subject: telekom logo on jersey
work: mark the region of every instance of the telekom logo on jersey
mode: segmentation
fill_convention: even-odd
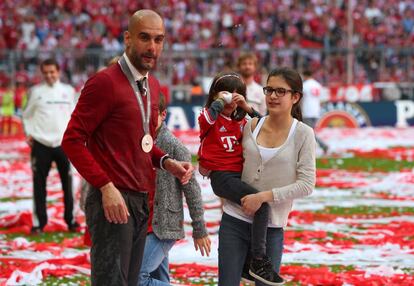
[[[220,137],[221,140],[223,144],[223,146],[227,153],[228,152],[234,152],[233,146],[236,145],[238,145],[238,142],[236,136],[232,135],[234,136],[226,136]]]

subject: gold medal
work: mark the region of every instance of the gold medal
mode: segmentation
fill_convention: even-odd
[[[149,153],[152,150],[153,146],[153,139],[151,135],[149,134],[145,134],[142,139],[141,144],[142,149],[145,153]]]

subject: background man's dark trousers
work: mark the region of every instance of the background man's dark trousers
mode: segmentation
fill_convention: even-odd
[[[73,206],[72,179],[70,163],[60,146],[52,148],[44,145],[34,140],[31,152],[31,160],[33,176],[33,197],[34,201],[33,220],[33,227],[42,230],[47,223],[47,205],[46,200],[47,192],[46,185],[49,172],[53,161],[55,162],[61,179],[63,192],[64,192],[64,219],[67,224],[69,229],[72,230],[76,225],[73,215]]]

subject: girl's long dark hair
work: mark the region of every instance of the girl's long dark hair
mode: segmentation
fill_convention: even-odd
[[[300,100],[302,99],[303,93],[303,83],[302,79],[300,75],[296,70],[286,67],[281,67],[283,68],[278,68],[271,71],[268,76],[267,81],[268,82],[271,77],[281,77],[288,84],[290,88],[299,94],[299,99],[293,106],[291,112],[292,117],[296,118],[297,120],[302,121],[302,114],[300,104]]]

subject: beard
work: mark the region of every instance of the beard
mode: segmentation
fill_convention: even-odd
[[[256,73],[252,70],[246,69],[248,70],[241,70],[239,71],[240,75],[244,78],[248,78],[254,75]]]
[[[139,54],[136,50],[135,48],[131,47],[130,50],[128,57],[133,65],[137,70],[141,72],[143,71],[147,72],[153,69],[156,65],[156,59],[154,55],[144,54]],[[153,62],[146,62],[143,60],[143,56],[148,56],[153,58]]]

